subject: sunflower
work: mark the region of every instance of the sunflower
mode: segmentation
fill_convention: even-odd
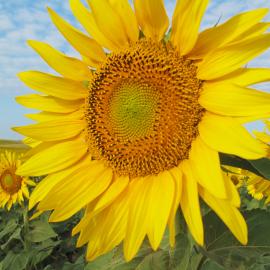
[[[264,178],[251,173],[248,173],[248,178],[246,181],[246,187],[248,191],[249,194],[254,198],[258,200],[261,200],[265,198],[265,204],[269,204],[270,202],[270,181],[265,179]]]
[[[270,24],[262,21],[269,9],[258,9],[240,14],[222,24],[199,33],[200,23],[209,1],[183,0],[177,2],[169,31],[170,23],[162,0],[134,0],[134,10],[127,0],[88,0],[89,8],[77,0],[71,0],[70,5],[75,16],[89,34],[79,31],[52,10],[48,9],[52,21],[67,40],[81,55],[81,60],[67,56],[46,43],[32,40],[27,43],[61,76],[52,75],[36,71],[23,72],[18,75],[26,85],[42,93],[17,97],[17,101],[24,106],[42,111],[42,113],[27,115],[38,123],[14,129],[20,133],[41,143],[28,153],[28,159],[18,170],[18,174],[35,176],[48,175],[37,186],[30,199],[30,209],[36,205],[38,211],[53,210],[49,221],[56,222],[65,220],[84,208],[84,216],[74,229],[73,234],[80,233],[77,246],[88,244],[86,258],[92,260],[122,243],[126,260],[132,260],[146,236],[154,250],[158,248],[166,227],[170,228],[170,245],[175,245],[175,215],[180,206],[190,231],[197,243],[203,245],[204,233],[199,196],[215,211],[241,243],[247,244],[247,227],[244,219],[239,211],[240,199],[236,188],[229,179],[223,177],[220,166],[219,152],[232,154],[247,159],[257,159],[267,155],[267,149],[264,144],[252,137],[243,126],[245,122],[270,116],[270,95],[247,87],[253,84],[270,80],[269,68],[244,68],[247,62],[265,51],[270,46],[270,34],[264,34]]]
[[[253,197],[258,200],[261,200],[265,198],[265,204],[269,204],[270,202],[270,181],[260,176],[258,176],[248,171],[244,171],[243,173],[247,178],[246,183],[245,183],[249,194]],[[257,138],[258,139],[269,146],[270,144],[270,136],[269,132],[270,128],[270,121],[268,120],[264,120],[265,126],[263,131],[255,131],[253,132]]]
[[[234,183],[237,188],[243,188],[247,189],[248,194],[250,194],[253,198],[257,200],[261,200],[265,198],[265,204],[269,204],[270,202],[270,181],[266,179],[247,170],[239,168],[229,166],[225,166],[225,171],[223,171],[223,175],[228,178]]]
[[[35,186],[34,182],[25,177],[22,177],[16,174],[16,169],[20,166],[22,154],[18,154],[14,152],[9,151],[5,151],[0,154],[0,207],[4,208],[6,206],[8,210],[17,202],[21,205],[24,200],[24,196],[29,199],[29,193],[27,185]]]

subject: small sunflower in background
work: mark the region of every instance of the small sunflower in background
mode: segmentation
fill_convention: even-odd
[[[237,188],[245,188],[247,191],[249,195],[251,195],[254,199],[259,200],[265,199],[265,204],[269,204],[270,202],[270,181],[247,170],[239,168],[228,166],[223,166],[224,169],[223,174],[226,179],[226,177],[228,178],[234,183]]]
[[[16,97],[19,104],[42,111],[37,114],[28,115],[36,124],[14,129],[20,133],[41,142],[28,153],[28,159],[16,172],[24,176],[48,176],[37,185],[30,199],[30,209],[37,205],[38,212],[53,210],[49,221],[56,222],[65,220],[84,208],[86,213],[72,233],[80,233],[77,246],[88,244],[86,258],[91,261],[122,243],[126,260],[130,260],[135,256],[143,241],[147,236],[153,249],[157,251],[167,225],[170,232],[170,245],[175,245],[175,214],[180,207],[192,235],[199,245],[204,245],[204,232],[199,197],[203,199],[218,215],[241,243],[247,244],[247,226],[239,210],[240,198],[236,187],[229,178],[224,178],[220,167],[219,152],[236,155],[246,159],[258,159],[268,155],[266,144],[254,139],[242,125],[246,122],[270,116],[270,95],[248,87],[270,79],[269,68],[243,68],[247,63],[270,47],[270,35],[265,33],[270,24],[262,21],[269,9],[258,9],[240,14],[222,24],[199,33],[200,24],[209,0],[182,0],[177,2],[171,25],[171,31],[167,31],[170,23],[162,0],[134,0],[134,10],[127,0],[88,0],[89,8],[77,0],[71,0],[70,5],[75,16],[89,34],[79,31],[49,8],[49,13],[53,22],[66,39],[82,55],[80,60],[67,56],[44,42],[31,40],[29,44],[60,76],[34,71],[23,72],[18,75],[26,85],[43,93]]]
[[[270,202],[270,181],[265,179],[264,178],[249,172],[248,172],[244,175],[248,176],[248,179],[247,179],[245,184],[248,192],[251,196],[257,200],[260,200],[265,199],[265,204],[269,204]]]
[[[16,170],[21,164],[21,159],[23,155],[15,152],[9,151],[5,151],[0,154],[0,207],[4,208],[5,206],[9,211],[13,205],[17,203],[22,204],[24,200],[24,197],[29,200],[29,194],[28,185],[35,186],[35,183],[27,178],[28,177],[23,177],[16,174]]]
[[[248,191],[249,194],[254,198],[258,200],[266,199],[265,200],[265,204],[269,204],[270,202],[270,181],[264,178],[247,171],[244,171],[244,175],[248,177],[246,181],[246,187]],[[270,121],[268,120],[264,120],[264,122],[265,126],[263,131],[255,131],[253,132],[257,138],[258,139],[268,145],[269,148],[270,144],[270,132],[269,134],[270,128]]]

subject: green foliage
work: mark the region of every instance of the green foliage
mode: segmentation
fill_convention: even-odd
[[[256,174],[265,178],[266,179],[270,180],[270,159],[266,158],[264,158],[256,160],[246,160],[236,156],[220,153],[220,161],[222,165],[226,165],[244,169],[248,170]]]
[[[270,270],[270,209],[261,203],[250,198],[247,194],[241,191],[243,199],[242,209],[248,224],[249,232],[249,242],[247,246],[241,246],[231,233],[222,222],[206,205],[202,203],[202,212],[204,216],[205,240],[205,247],[198,247],[188,232],[183,218],[179,212],[177,216],[177,231],[175,248],[171,248],[169,244],[169,234],[167,229],[158,251],[153,252],[147,240],[145,240],[137,256],[130,262],[125,262],[122,252],[122,245],[92,262],[86,262],[84,258],[85,248],[76,249],[76,238],[71,236],[71,230],[81,217],[81,213],[66,222],[52,224],[48,223],[48,214],[44,214],[32,221],[28,221],[26,209],[16,208],[7,213],[4,209],[0,211],[0,270],[98,270],[223,270]]]

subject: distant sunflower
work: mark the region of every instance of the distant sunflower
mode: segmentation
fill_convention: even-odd
[[[17,202],[20,204],[24,201],[24,195],[28,200],[29,196],[29,193],[27,185],[35,185],[35,183],[27,178],[26,177],[22,177],[16,174],[16,169],[20,166],[21,162],[20,158],[23,156],[14,152],[8,151],[4,151],[6,152],[0,154],[0,207],[4,208],[6,206],[8,210]]]
[[[246,187],[248,191],[249,194],[254,198],[258,200],[266,199],[265,200],[265,204],[269,204],[270,202],[270,181],[265,179],[264,178],[248,172],[248,174],[245,174],[249,177],[248,178],[246,181]]]
[[[242,172],[247,178],[246,183],[245,183],[249,194],[256,199],[259,200],[265,199],[265,204],[269,204],[270,202],[270,180],[268,180],[264,178],[247,171]],[[260,140],[269,146],[270,144],[270,121],[265,119],[264,124],[265,122],[265,127],[263,131],[254,131],[254,133],[259,140]]]
[[[80,233],[78,247],[88,243],[87,259],[92,260],[112,249],[123,241],[125,259],[129,260],[134,257],[146,236],[155,251],[158,247],[167,225],[170,231],[170,244],[174,246],[175,230],[175,214],[180,205],[190,231],[199,245],[204,244],[204,233],[199,201],[199,196],[216,212],[242,244],[247,243],[247,226],[238,209],[241,200],[233,183],[222,175],[218,152],[233,154],[248,159],[257,159],[268,155],[264,144],[254,139],[241,124],[248,121],[270,116],[270,95],[247,87],[270,79],[269,69],[255,68],[243,68],[247,62],[265,51],[270,46],[270,34],[264,34],[270,23],[261,22],[269,9],[259,9],[240,14],[226,22],[198,34],[201,20],[209,0],[182,0],[177,2],[170,33],[166,35],[169,25],[169,21],[162,0],[134,0],[134,12],[128,0],[88,0],[89,10],[78,0],[71,0],[71,9],[90,36],[86,35],[69,24],[49,8],[52,21],[63,35],[82,56],[80,60],[65,55],[43,42],[29,41],[29,45],[53,68],[59,73],[60,77],[36,71],[21,72],[19,76],[28,86],[43,93],[18,97],[17,101],[24,106],[43,111],[28,116],[38,122],[33,125],[15,128],[18,132],[41,142],[28,153],[29,158],[17,172],[22,175],[47,176],[36,188],[30,200],[30,208],[37,204],[38,211],[53,210],[49,220],[55,222],[67,219],[86,206],[84,216],[72,233]]]
[[[269,204],[270,202],[270,181],[247,170],[239,168],[234,167],[226,166],[226,170],[227,171],[223,172],[224,177],[228,177],[235,185],[238,188],[246,188],[249,195],[250,194],[254,199],[259,200],[265,199],[265,204]]]

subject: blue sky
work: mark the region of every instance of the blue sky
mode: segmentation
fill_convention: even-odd
[[[51,44],[68,55],[77,56],[77,54],[66,42],[51,23],[45,7],[50,6],[74,25],[80,28],[80,26],[75,20],[70,11],[68,0],[7,0],[9,1],[0,0],[0,104],[0,138],[11,139],[19,139],[22,137],[11,130],[10,127],[31,123],[22,115],[31,112],[17,104],[14,100],[15,96],[31,93],[30,89],[26,87],[17,79],[16,74],[21,71],[28,70],[39,70],[53,72],[26,44],[26,40],[31,39],[39,40],[47,42]],[[260,7],[266,7],[270,8],[270,0],[258,0],[254,1],[246,0],[212,0],[205,15],[201,28],[203,29],[214,25],[221,16],[221,22],[240,12]],[[250,65],[255,66],[270,67],[270,49],[265,54],[253,61]],[[172,15],[176,0],[165,0],[166,8],[170,16]],[[270,84],[266,84],[258,86],[264,90],[270,89]],[[255,128],[260,126],[256,124],[250,127]],[[270,15],[265,19],[270,21]]]

